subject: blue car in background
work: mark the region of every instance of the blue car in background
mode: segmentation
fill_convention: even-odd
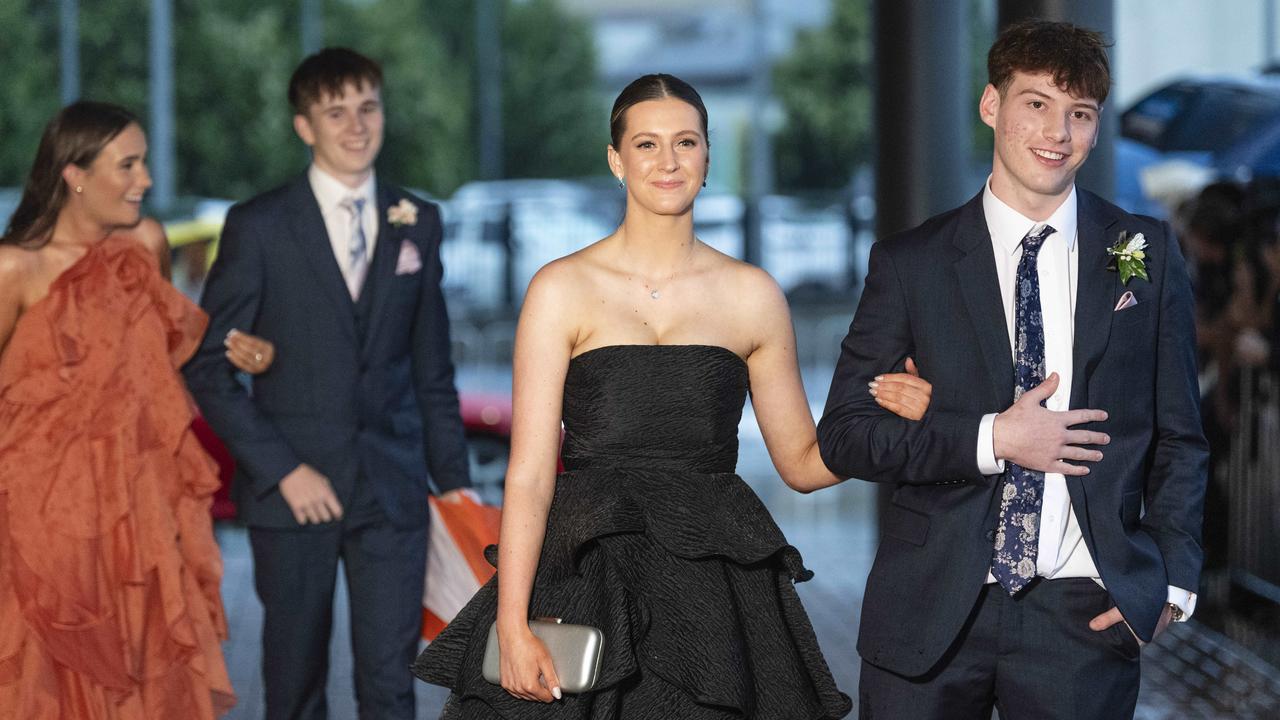
[[[1210,78],[1177,80],[1148,94],[1122,113],[1116,149],[1116,202],[1127,210],[1163,218],[1169,213],[1160,201],[1170,177],[1177,175],[1202,183],[1218,179],[1249,180],[1255,177],[1280,176],[1280,79],[1264,75],[1256,78]]]

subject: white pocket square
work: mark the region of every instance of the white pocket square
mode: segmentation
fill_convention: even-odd
[[[411,274],[416,273],[421,270],[422,264],[420,253],[416,245],[410,240],[404,240],[401,245],[396,267],[395,274],[400,275]]]
[[[1120,298],[1113,311],[1118,312],[1134,306],[1138,304],[1138,302],[1131,291],[1126,291]]]

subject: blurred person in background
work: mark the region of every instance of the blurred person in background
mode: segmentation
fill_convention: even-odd
[[[159,223],[140,219],[141,200],[151,183],[145,163],[147,142],[137,117],[118,106],[82,100],[61,110],[46,127],[19,205],[0,243],[0,619],[0,717],[30,720],[166,720],[170,718],[214,718],[235,702],[220,646],[227,632],[219,590],[222,566],[211,528],[210,505],[219,480],[190,428],[195,412],[177,369],[194,351],[208,320],[165,280],[169,250]]]
[[[437,207],[376,176],[373,168],[384,138],[383,73],[377,62],[346,48],[328,48],[304,59],[291,78],[288,94],[297,135],[311,150],[312,164],[292,182],[231,208],[201,302],[211,317],[210,330],[185,373],[205,417],[238,463],[233,490],[240,518],[249,526],[257,594],[264,607],[262,664],[267,719],[313,720],[325,717],[334,590],[340,558],[349,592],[355,691],[360,717],[413,719],[415,702],[410,667],[419,643],[429,522],[428,495],[469,486],[469,469],[450,352],[448,319],[441,290],[440,221]],[[233,331],[270,340],[276,356],[252,347],[238,360],[254,373],[251,395],[235,376],[240,344]]]
[[[1244,221],[1240,245],[1233,254],[1233,295],[1230,305],[1230,313],[1238,330],[1235,343],[1236,361],[1240,367],[1266,367],[1272,363],[1271,336],[1274,331],[1276,302],[1280,292],[1280,251],[1277,242],[1277,221],[1280,216],[1280,179],[1265,178],[1252,181],[1246,187],[1246,200],[1243,210]]]
[[[1224,562],[1227,545],[1227,491],[1217,469],[1224,466],[1232,427],[1235,421],[1235,399],[1229,389],[1235,353],[1236,331],[1232,312],[1236,274],[1234,258],[1242,241],[1245,194],[1240,186],[1230,181],[1210,184],[1181,208],[1183,235],[1195,301],[1196,332],[1202,424],[1210,450],[1205,501],[1204,540],[1206,567],[1218,567]]]
[[[1191,263],[1195,294],[1203,424],[1211,449],[1204,532],[1207,566],[1222,567],[1227,561],[1229,488],[1225,470],[1233,442],[1240,432],[1241,372],[1247,368],[1274,369],[1277,359],[1272,350],[1276,338],[1275,307],[1280,294],[1280,247],[1277,243],[1276,221],[1280,211],[1280,184],[1263,178],[1244,185],[1226,181],[1209,185],[1183,207],[1180,214]]]

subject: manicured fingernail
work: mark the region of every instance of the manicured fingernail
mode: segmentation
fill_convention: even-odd
[[[876,375],[874,379],[875,381],[879,381],[883,379],[883,375]]]
[[[869,388],[869,393],[874,397],[878,396],[878,390],[874,387]]]
[[[869,387],[873,388],[877,388],[879,384],[878,379],[876,381],[872,381],[868,383]]]
[[[558,686],[553,688],[551,692],[554,698],[558,700],[562,699],[562,694],[561,690]]]

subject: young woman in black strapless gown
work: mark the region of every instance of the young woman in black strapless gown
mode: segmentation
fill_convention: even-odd
[[[736,474],[737,430],[748,391],[773,462],[787,485],[804,493],[839,483],[819,457],[814,423],[801,383],[788,307],[779,286],[764,271],[721,254],[693,237],[692,207],[709,165],[706,111],[695,89],[670,75],[649,75],[628,85],[614,105],[608,161],[627,194],[626,219],[613,235],[539,270],[528,290],[515,340],[513,452],[507,478],[497,577],[483,588],[419,658],[414,669],[419,678],[452,689],[444,718],[727,719],[813,720],[846,716],[851,700],[836,687],[793,584],[812,577],[756,495]],[[546,647],[529,630],[528,619],[539,615],[600,628],[605,637],[601,675],[593,692],[563,695]],[[886,407],[907,417],[920,417],[929,401],[929,384],[908,374],[886,375],[877,392]],[[483,680],[481,664],[490,626],[496,622],[501,653],[501,686]],[[555,474],[558,453],[566,471]]]

